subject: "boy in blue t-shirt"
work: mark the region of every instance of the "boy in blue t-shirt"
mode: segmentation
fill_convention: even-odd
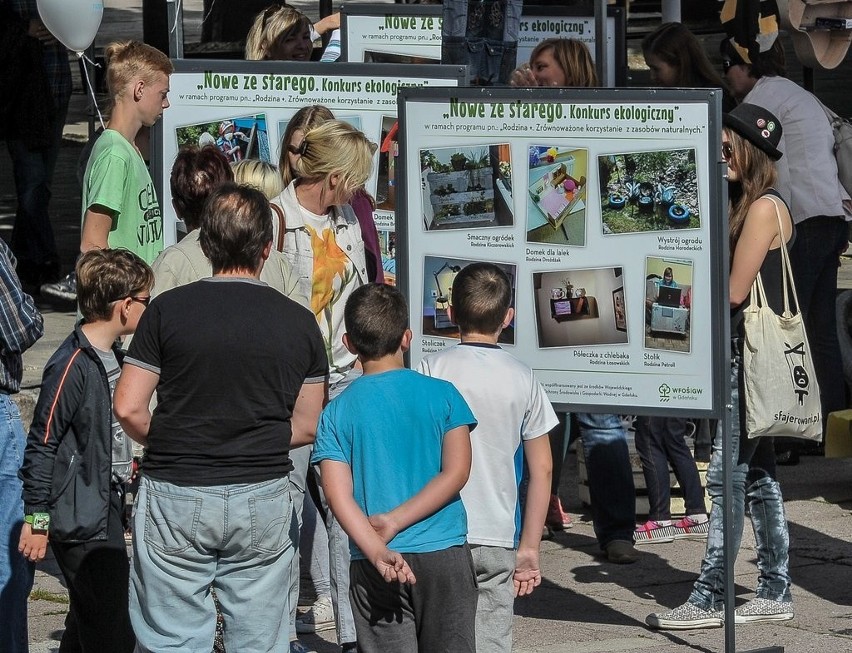
[[[365,374],[326,407],[320,418],[312,461],[320,466],[328,504],[351,540],[350,589],[359,649],[362,653],[394,651],[475,651],[476,582],[470,550],[466,542],[467,520],[459,493],[469,476],[471,461],[470,431],[477,423],[463,398],[450,383],[424,376],[403,367],[403,355],[411,343],[407,305],[399,291],[386,285],[370,284],[357,289],[346,302],[344,343],[360,360]]]

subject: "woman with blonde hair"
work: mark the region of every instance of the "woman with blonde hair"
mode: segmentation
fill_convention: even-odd
[[[245,60],[310,61],[313,50],[313,42],[320,38],[326,31],[338,29],[340,24],[339,13],[332,14],[314,24],[299,10],[287,4],[273,4],[257,15],[247,35],[245,51]]]
[[[769,304],[776,313],[783,312],[785,285],[782,279],[782,247],[790,249],[796,236],[788,207],[775,188],[777,176],[774,162],[783,156],[778,147],[782,133],[780,121],[770,111],[746,102],[723,116],[722,155],[727,164],[730,202],[728,219],[731,262],[729,289],[731,312],[731,403],[733,407],[731,441],[734,462],[731,506],[722,504],[724,443],[717,433],[707,477],[707,490],[712,500],[707,547],[698,578],[686,603],[669,611],[649,615],[645,622],[652,628],[675,630],[721,627],[724,623],[724,540],[722,530],[723,509],[731,514],[733,542],[731,550],[739,550],[743,531],[745,507],[748,507],[756,542],[757,565],[759,573],[755,598],[736,609],[735,620],[738,624],[789,620],[794,617],[789,570],[789,534],[780,487],[776,479],[774,446],[772,437],[749,438],[746,426],[746,407],[743,389],[743,310],[749,299],[753,282],[760,272]]]
[[[529,62],[514,71],[510,80],[512,86],[590,87],[599,86],[594,63],[588,48],[583,42],[575,39],[550,38],[542,41],[532,50]]]
[[[292,155],[281,168],[293,176],[291,181],[273,202],[285,215],[283,250],[298,279],[298,290],[306,297],[319,325],[325,344],[330,369],[329,397],[333,398],[362,373],[356,366],[356,357],[343,346],[342,337],[345,330],[343,318],[346,301],[355,289],[369,282],[364,242],[359,221],[349,202],[370,177],[376,145],[368,140],[364,134],[347,123],[333,119],[318,120],[312,127],[305,118],[324,114],[314,107],[307,107],[291,119],[282,147]],[[356,635],[348,596],[349,580],[348,572],[349,562],[348,538],[331,513],[327,511],[326,526],[328,531],[332,600],[336,605],[338,639],[344,652],[354,650]],[[294,451],[292,476],[306,473],[309,448],[304,452]],[[291,597],[298,592],[298,574],[291,586]],[[316,628],[320,620],[315,615],[311,627]]]
[[[279,160],[279,170],[285,187],[291,183],[297,176],[295,165],[300,156],[299,147],[307,130],[334,118],[333,113],[323,105],[311,105],[302,108],[294,114],[288,123],[282,138]],[[381,283],[385,281],[379,238],[373,215],[375,204],[372,196],[362,188],[355,192],[349,202],[357,217],[361,228],[361,233],[364,243],[367,262],[368,276],[371,282]]]

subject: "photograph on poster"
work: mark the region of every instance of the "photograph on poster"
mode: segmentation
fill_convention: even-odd
[[[613,299],[613,306],[615,326],[617,330],[626,332],[627,330],[626,307],[624,295],[624,289],[623,286],[612,291]]]
[[[700,228],[698,186],[696,170],[696,153],[693,148],[673,150],[625,153],[599,156],[598,161],[603,234],[616,234]]]
[[[398,153],[398,143],[397,136],[398,124],[396,116],[382,116],[381,131],[379,142],[378,178],[375,197],[376,209],[391,211],[395,211],[396,207],[395,170],[395,160]]]
[[[534,145],[529,147],[529,172],[527,200],[527,242],[563,245],[586,246],[586,190],[588,151],[552,145]]]
[[[533,287],[538,346],[542,348],[623,344],[628,343],[626,308],[623,299],[624,278],[614,272],[622,268],[569,269],[533,273]],[[615,301],[616,293],[621,290],[621,317],[617,313]]]
[[[691,349],[691,331],[690,316],[693,294],[693,261],[686,259],[655,257],[646,257],[645,274],[645,329],[644,346],[649,349],[663,350],[689,353]]]
[[[424,256],[424,287],[422,295],[422,334],[454,339],[460,339],[459,328],[450,320],[448,309],[452,304],[452,284],[457,274],[466,266],[479,261],[468,259],[460,259],[435,256]],[[512,306],[516,306],[516,286],[517,266],[513,264],[490,261],[502,269],[508,277],[512,286]],[[497,341],[502,344],[515,345],[515,319],[511,324],[503,330]]]
[[[387,52],[381,52],[364,50],[364,63],[381,63],[404,64],[441,64],[440,58],[436,58],[406,54],[399,54]]]
[[[378,230],[379,242],[380,247],[385,280],[388,285],[396,285],[396,250],[395,233],[390,231]]]
[[[210,122],[177,127],[175,131],[178,149],[188,145],[195,145],[199,146],[214,145],[233,163],[246,159],[259,159],[266,162],[271,162],[267,125],[265,113],[251,116],[234,117]]]
[[[481,146],[440,148],[420,150],[423,222],[425,230],[460,229],[513,226],[514,222],[510,149],[509,144],[493,144]]]

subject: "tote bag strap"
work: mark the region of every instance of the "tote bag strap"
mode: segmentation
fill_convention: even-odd
[[[783,227],[778,204],[777,198],[771,195],[763,195],[772,201],[774,206],[778,225],[778,232],[780,244],[782,267],[782,278],[784,301],[784,309],[785,315],[790,315],[789,298],[790,290],[792,293],[796,314],[802,313],[801,312],[792,272],[792,267],[783,233]]]
[[[286,228],[286,221],[283,209],[274,203],[270,203],[270,206],[277,216],[279,225],[278,231],[277,246],[276,248],[279,252],[283,252],[284,248],[284,236]]]

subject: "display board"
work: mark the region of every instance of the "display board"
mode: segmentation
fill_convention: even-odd
[[[440,63],[441,57],[442,5],[369,4],[343,4],[341,11],[341,60],[356,62],[404,63]],[[594,59],[595,53],[595,18],[571,8],[524,5],[522,12],[518,40],[518,65],[527,62],[535,45],[543,39],[555,37],[579,39],[588,46]],[[626,85],[626,23],[623,9],[619,7],[607,7],[608,80],[613,80],[613,85]]]
[[[720,93],[712,90],[547,89],[462,89],[401,89],[400,94],[400,179],[403,211],[398,220],[401,285],[408,293],[414,337],[410,352],[411,363],[458,341],[459,332],[448,316],[453,278],[466,265],[477,260],[499,263],[513,283],[515,319],[500,337],[500,343],[535,369],[553,403],[596,410],[617,406],[621,413],[717,415],[726,355],[727,237],[723,214]]]
[[[152,171],[164,216],[164,240],[166,247],[176,242],[176,220],[171,205],[169,178],[172,162],[180,146],[188,144],[215,144],[234,162],[248,158],[278,163],[281,138],[291,115],[306,105],[321,104],[329,108],[338,118],[351,123],[379,145],[389,142],[387,137],[397,120],[397,90],[404,87],[455,87],[466,83],[466,67],[433,65],[424,66],[341,63],[330,64],[293,62],[247,61],[174,60],[175,70],[170,79],[169,107],[155,127]],[[366,188],[376,200],[375,220],[382,233],[385,255],[392,257],[395,202],[393,148],[385,147],[377,150],[375,167]]]

